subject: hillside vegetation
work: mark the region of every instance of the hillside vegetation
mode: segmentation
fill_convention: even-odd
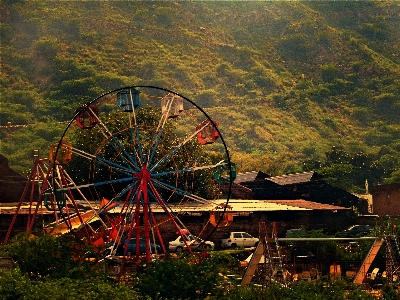
[[[372,184],[400,181],[400,55],[400,3],[392,1],[331,1],[294,2],[290,1],[246,2],[94,1],[1,1],[1,52],[2,60],[1,83],[0,125],[30,125],[25,127],[2,127],[0,131],[1,145],[0,152],[10,160],[10,167],[24,174],[32,167],[31,155],[38,148],[45,157],[51,143],[57,141],[76,108],[107,91],[128,85],[152,85],[170,89],[194,101],[220,124],[220,129],[240,172],[260,170],[272,175],[313,170],[323,173],[337,185],[353,191],[361,191],[366,178]]]

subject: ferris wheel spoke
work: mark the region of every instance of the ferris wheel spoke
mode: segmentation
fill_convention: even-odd
[[[120,143],[113,135],[109,140],[110,141],[110,145],[114,148],[116,152],[120,151],[124,155],[120,155],[121,160],[129,166],[129,165],[134,167],[136,171],[140,169],[135,156],[132,159],[132,157]]]
[[[154,185],[162,188],[166,190],[172,191],[178,194],[187,198],[203,204],[211,202],[206,199],[196,195],[184,190],[180,189],[175,186],[173,186],[164,182],[162,182],[154,179],[151,181],[155,184]]]
[[[160,140],[162,135],[162,127],[159,131],[157,128],[157,131],[153,138],[152,144],[150,148],[149,147],[149,152],[148,156],[149,156],[148,162],[148,166],[149,164],[150,166],[155,154]]]
[[[141,142],[139,131],[139,128],[137,120],[136,111],[136,106],[135,102],[133,98],[132,90],[130,88],[129,92],[129,96],[130,108],[133,110],[128,114],[129,122],[129,129],[132,145],[135,145],[135,136],[137,143],[138,147],[138,151],[134,146],[134,161],[138,169],[143,165],[143,156]],[[133,133],[133,129],[135,129],[135,135]],[[132,122],[132,116],[133,118],[133,125]]]
[[[132,158],[131,156],[126,150],[120,142],[116,138],[102,121],[97,117],[98,122],[101,126],[101,128],[97,128],[111,146],[117,153],[120,152],[124,154],[120,156],[122,161],[128,165],[128,166],[132,166],[137,170],[139,170],[139,167],[135,158]]]
[[[92,187],[99,187],[105,185],[130,181],[132,181],[132,177],[126,177],[128,178],[123,178],[105,181],[92,183],[87,184],[77,185],[72,186],[58,189],[57,190],[62,192],[63,191],[75,190]]]
[[[137,185],[137,182],[132,182],[134,183],[131,183],[124,188],[116,195],[104,206],[101,209],[100,207],[99,213],[103,212],[109,209],[112,205],[117,203],[117,201],[123,197],[127,192],[128,194],[130,190],[134,190]]]
[[[98,164],[106,167],[112,170],[117,171],[126,175],[132,175],[133,171],[132,169],[128,168],[126,168],[109,160],[100,157],[95,155],[93,155],[84,151],[74,147],[70,147],[73,153],[83,158],[85,158],[94,162]]]
[[[122,237],[125,233],[126,235],[126,230],[131,231],[135,226],[135,209],[134,209],[136,205],[130,205],[132,206],[127,206],[123,207],[126,208],[120,212],[118,216],[121,220],[121,225],[123,225],[119,227],[118,236]]]
[[[76,189],[76,190],[80,196],[81,196],[84,201],[90,208],[94,213],[96,210],[95,208],[89,200],[88,202],[88,200],[84,194],[80,189]],[[72,179],[66,172],[65,175],[72,186],[76,186],[75,182]],[[105,229],[106,225],[102,219],[100,217],[100,221]],[[96,216],[98,216],[98,214],[96,211]],[[71,198],[70,200],[72,200]]]
[[[173,105],[174,101],[174,97],[169,93],[161,99],[161,101],[166,100],[165,106],[165,111],[162,112],[159,122],[158,126],[156,129],[152,139],[152,145],[149,149],[149,156],[148,165],[150,165],[155,153],[162,135],[164,127],[169,117],[171,109]]]
[[[135,128],[130,127],[129,130],[131,141],[134,146],[135,144],[135,139],[137,142],[137,150],[135,146],[134,148],[134,160],[136,164],[139,168],[142,166],[143,162],[143,157],[141,144],[140,140],[139,129],[137,125],[135,125]],[[136,135],[136,140],[135,138]]]
[[[179,170],[173,170],[164,172],[156,173],[152,174],[152,177],[159,177],[168,175],[172,174],[183,173],[187,173],[196,171],[201,170],[210,169],[214,169],[221,166],[225,166],[229,164],[227,162],[223,160],[216,164],[203,166],[186,168]]]
[[[204,125],[204,126],[200,128],[197,130],[182,142],[168,153],[150,168],[150,172],[154,171],[154,169],[155,169],[164,163],[168,160],[174,155],[181,149],[191,140],[195,137],[197,136],[198,132],[199,132],[204,129],[207,125]]]
[[[155,198],[157,202],[169,216],[171,220],[173,220],[174,224],[177,221],[183,225],[182,223],[178,217],[178,213],[171,208],[167,201],[163,200],[160,194],[158,193],[156,188],[152,181],[151,183],[150,181],[150,190]]]
[[[155,189],[156,189],[154,185],[152,184],[150,191],[149,189],[149,193],[154,199],[156,204],[157,202],[158,206],[158,207],[162,207],[162,209],[166,212],[170,213],[173,217],[181,222],[178,217],[179,212],[177,212],[177,210],[172,208],[169,202],[162,198],[162,196],[158,193],[157,193]],[[178,204],[178,205],[179,206],[181,203]]]
[[[137,184],[135,183],[130,189],[127,195],[122,208],[121,209],[119,215],[118,213],[117,222],[119,224],[114,224],[115,226],[118,225],[118,230],[116,234],[115,240],[117,241],[121,241],[122,239],[121,238],[126,231],[126,229],[127,229],[131,230],[134,226],[135,224],[131,222],[135,222],[134,213],[135,213],[134,208],[135,207],[134,203],[137,196],[138,192]],[[122,194],[121,197],[123,196]]]
[[[153,188],[155,189],[154,185],[151,185],[154,187],[148,190],[148,192],[150,196],[154,201],[155,202],[149,202],[149,203],[154,205],[158,207],[160,205],[166,205],[172,213],[173,211],[173,209],[169,206],[168,199],[167,200],[163,199],[163,198],[159,193],[155,191],[153,193]],[[174,191],[173,194],[175,194]],[[149,206],[150,208],[150,205]]]
[[[157,199],[157,201],[163,209],[166,214],[168,215],[169,219],[173,224],[175,228],[178,232],[182,232],[182,228],[186,228],[183,223],[178,216],[178,215],[168,204],[168,203],[163,200],[152,182],[150,180],[149,184],[150,186],[150,190],[154,192],[154,194]],[[192,251],[185,240],[185,245],[188,246],[188,250],[191,254],[193,252]],[[161,242],[163,241],[162,240],[160,236],[159,237]],[[159,232],[157,228],[156,228],[158,233],[159,235]]]

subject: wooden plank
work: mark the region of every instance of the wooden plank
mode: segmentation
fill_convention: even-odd
[[[259,242],[253,254],[245,273],[242,279],[241,285],[244,286],[249,283],[250,283],[253,276],[257,268],[264,251],[264,247],[263,243]]]

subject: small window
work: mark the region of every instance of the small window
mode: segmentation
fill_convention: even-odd
[[[230,233],[224,233],[223,237],[221,238],[226,239],[230,238]]]
[[[243,233],[243,237],[246,238],[254,238],[252,236],[246,233]]]
[[[240,233],[234,233],[234,238],[242,238],[242,234]]]

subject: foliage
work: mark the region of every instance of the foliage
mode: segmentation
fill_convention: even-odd
[[[183,258],[177,259],[167,256],[164,260],[153,263],[151,267],[143,273],[138,276],[138,282],[135,287],[142,295],[146,295],[153,299],[163,298],[168,299],[203,299],[207,297],[209,293],[218,295],[223,291],[218,287],[223,284],[223,279],[218,273],[226,266],[220,263],[221,256],[216,259],[206,259],[202,261],[193,261],[193,258]],[[157,283],[156,288],[154,283]]]
[[[93,278],[84,279],[82,278],[46,278],[42,280],[31,280],[28,275],[23,274],[18,268],[9,273],[0,274],[0,298],[6,300],[28,299],[37,300],[44,300],[48,299],[61,300],[86,300],[109,299],[139,299],[137,293],[129,287]]]
[[[36,122],[35,126],[22,126],[19,128],[9,128],[4,130],[0,130],[0,136],[1,140],[0,147],[0,151],[2,155],[6,156],[9,161],[10,167],[22,174],[26,175],[30,173],[33,166],[34,159],[33,155],[35,150],[38,150],[42,158],[48,157],[50,149],[50,145],[56,141],[64,125],[50,119],[45,122]],[[13,161],[19,161],[18,165],[13,164]],[[15,145],[20,145],[16,149]]]
[[[399,299],[399,294],[397,290],[391,285],[385,284],[382,288],[382,295],[383,299],[390,300],[394,300]]]
[[[271,299],[376,299],[348,281],[336,280],[332,281],[330,277],[323,277],[314,282],[299,281],[292,283],[287,287],[271,284],[264,289],[250,284],[245,287],[238,286],[227,278],[224,274],[241,274],[236,257],[244,254],[240,252],[209,252],[207,258],[201,255],[195,257],[184,255],[177,257],[167,256],[162,260],[155,261],[143,268],[137,268],[137,273],[132,275],[135,282],[133,286],[118,284],[107,279],[106,274],[101,274],[101,268],[88,265],[86,260],[81,254],[83,249],[78,250],[72,237],[54,237],[48,236],[29,238],[25,236],[19,236],[10,244],[1,247],[2,255],[13,255],[18,265],[10,272],[0,272],[0,299],[78,299],[87,300],[103,298],[110,299]],[[385,299],[398,299],[398,292],[388,285],[383,285],[382,294]],[[321,237],[325,235],[320,231],[311,231],[304,234],[313,237]],[[331,258],[332,253],[326,253],[327,257]],[[79,272],[72,270],[78,268]]]
[[[305,160],[323,161],[325,153],[334,145],[342,145],[344,152],[362,152],[378,161],[380,148],[387,146],[394,150],[392,157],[398,157],[400,152],[398,114],[400,107],[398,96],[400,81],[399,36],[395,34],[399,28],[398,5],[394,2],[361,1],[354,3],[325,1],[232,3],[220,2],[89,2],[4,1],[1,5],[2,13],[1,33],[2,72],[0,76],[0,91],[2,98],[0,112],[1,127],[9,123],[32,126],[26,137],[27,143],[17,143],[9,136],[22,134],[1,129],[2,152],[9,158],[11,167],[20,172],[29,168],[30,164],[26,154],[35,149],[29,143],[37,141],[44,150],[54,141],[42,138],[35,128],[42,122],[63,122],[71,119],[76,108],[104,92],[130,84],[154,85],[179,91],[207,109],[207,113],[218,122],[232,154],[246,159],[237,172],[258,170],[259,160],[264,161],[262,171],[274,175],[300,171]],[[396,159],[389,173],[377,174],[373,182],[396,182],[400,161]],[[355,173],[354,169],[331,165],[330,174]],[[361,177],[345,187],[353,191],[362,190],[365,179]],[[63,126],[57,126],[56,136],[61,136]]]
[[[32,236],[28,234],[22,233],[14,237],[12,241],[4,246],[2,250],[8,257],[13,257],[22,273],[32,279],[49,278],[61,278],[65,277],[76,278],[83,278],[87,276],[91,277],[100,272],[99,266],[93,264],[89,261],[84,259],[86,253],[90,248],[71,235],[65,235],[54,237],[49,235],[37,236]]]
[[[348,190],[358,191],[360,192],[365,191],[365,186],[367,183],[371,186],[376,185],[382,181],[384,177],[395,176],[396,168],[399,159],[398,155],[390,150],[390,148],[382,147],[380,152],[376,155],[368,154],[362,152],[356,153],[349,153],[340,148],[333,147],[332,150],[326,153],[326,158],[325,162],[321,164],[314,161],[309,161],[304,163],[304,170],[307,171],[313,169],[324,175],[324,180],[333,185]]]
[[[392,183],[396,183],[400,182],[400,169],[397,170],[392,173],[390,178],[386,179],[385,179],[384,183],[388,184]]]
[[[314,282],[299,281],[287,287],[272,284],[265,289],[261,289],[258,287],[250,286],[242,287],[230,290],[224,297],[218,299],[294,299],[313,299],[317,300],[330,299],[376,299],[374,296],[370,295],[365,291],[360,290],[354,284],[339,280],[333,281],[328,278],[323,278]]]

